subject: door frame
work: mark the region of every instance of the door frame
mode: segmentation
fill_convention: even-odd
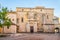
[[[30,26],[30,32],[33,33],[34,31],[34,27],[32,26]]]

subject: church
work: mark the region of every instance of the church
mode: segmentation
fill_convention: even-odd
[[[55,28],[58,27],[59,29],[59,25],[56,26],[54,23],[54,8],[46,8],[43,6],[36,6],[38,7],[31,8],[27,7],[29,8],[25,7],[16,7],[16,11],[12,11],[8,12],[7,17],[13,22],[11,23],[15,23],[13,24],[9,27],[10,28],[4,27],[4,32],[7,33],[20,33],[23,32],[23,33],[27,32],[25,33],[30,32],[55,32]],[[57,20],[58,20],[58,19],[57,18]]]

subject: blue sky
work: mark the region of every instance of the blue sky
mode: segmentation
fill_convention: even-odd
[[[50,8],[54,8],[54,15],[58,17],[60,17],[60,0],[0,0],[0,2],[1,6],[8,7],[8,9],[14,10],[15,12],[16,7],[33,7],[40,6],[44,6]]]

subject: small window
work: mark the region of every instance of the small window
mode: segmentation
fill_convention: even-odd
[[[19,23],[19,19],[17,17],[17,23]]]
[[[38,14],[34,14],[34,19],[36,19],[37,15]]]
[[[47,18],[48,20],[48,16],[47,14]]]
[[[42,14],[42,20],[44,23],[45,18],[45,14]]]
[[[42,11],[42,10],[43,9],[39,10]]]
[[[21,20],[23,23],[23,18]]]
[[[14,19],[11,20],[14,21]]]

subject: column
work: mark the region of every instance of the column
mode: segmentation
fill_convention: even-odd
[[[26,25],[26,32],[30,32],[30,26],[29,21]]]
[[[37,32],[37,22],[35,22],[34,25],[34,32]]]

